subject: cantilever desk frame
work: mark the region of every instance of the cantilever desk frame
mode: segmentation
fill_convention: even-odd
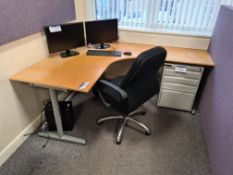
[[[67,135],[64,135],[61,119],[61,115],[59,109],[57,96],[56,91],[61,89],[77,91],[85,93],[89,92],[104,72],[112,63],[128,59],[134,59],[142,52],[155,46],[153,45],[141,44],[127,43],[117,42],[112,44],[110,50],[118,50],[123,52],[128,51],[132,52],[132,56],[127,56],[123,55],[120,57],[94,56],[87,56],[86,53],[88,48],[84,47],[78,48],[80,54],[69,58],[63,59],[57,54],[53,55],[48,58],[43,59],[37,63],[31,66],[12,76],[9,80],[21,82],[28,83],[32,85],[41,87],[48,88],[50,95],[54,112],[55,122],[57,128],[57,132],[40,132],[39,136],[72,143],[85,144],[86,140],[82,138],[79,138]],[[204,66],[213,67],[214,65],[213,61],[206,51],[201,50],[189,49],[170,47],[165,47],[168,53],[165,61],[185,64],[200,65]],[[88,86],[84,89],[80,89],[80,85],[85,82],[89,82]]]

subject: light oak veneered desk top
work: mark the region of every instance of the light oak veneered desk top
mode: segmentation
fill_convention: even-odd
[[[171,62],[187,64],[198,65],[208,67],[213,67],[215,66],[213,61],[212,59],[206,50],[191,49],[187,48],[169,47],[165,46],[164,48],[166,48],[167,52],[166,62]]]
[[[155,46],[153,45],[142,44],[126,43],[112,43],[110,50],[118,50],[123,52],[128,51],[132,52],[132,56],[127,56],[123,55],[120,57],[92,56],[86,56],[87,48],[83,47],[77,49],[80,54],[76,56],[70,57],[63,59],[57,54],[52,56],[48,58],[43,59],[37,63],[31,66],[12,76],[10,79],[14,81],[18,81],[47,87],[72,90],[88,93],[94,85],[108,67],[110,65],[115,62],[126,59],[134,59],[142,52]],[[170,47],[164,47],[169,52],[165,61],[180,63],[199,65],[208,66],[214,66],[213,62],[207,51]],[[79,88],[82,83],[86,81],[90,83],[85,89],[80,90]]]

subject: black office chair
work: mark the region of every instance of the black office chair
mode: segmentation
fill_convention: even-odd
[[[147,135],[150,135],[151,133],[150,129],[144,124],[132,118],[134,116],[139,114],[141,115],[145,115],[145,112],[140,110],[135,111],[137,108],[149,99],[154,95],[159,92],[159,78],[158,73],[160,68],[163,64],[166,56],[166,50],[161,47],[155,47],[140,54],[133,63],[128,73],[124,76],[117,77],[113,79],[109,80],[99,80],[96,89],[98,95],[107,106],[111,105],[110,106],[121,114],[120,116],[111,116],[98,119],[97,123],[100,124],[105,121],[115,119],[121,119],[121,124],[117,136],[116,143],[120,144],[122,139],[122,135],[124,127],[128,120],[135,123],[142,127]]]

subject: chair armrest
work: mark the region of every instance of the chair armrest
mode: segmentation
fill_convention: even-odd
[[[108,81],[104,80],[99,80],[99,83],[103,84],[114,90],[118,93],[119,93],[123,101],[127,99],[128,97],[127,93],[122,89],[116,85]]]

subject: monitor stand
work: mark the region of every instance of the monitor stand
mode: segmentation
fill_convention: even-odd
[[[111,45],[107,43],[98,43],[100,44],[95,44],[94,47],[96,49],[105,49],[111,47]]]
[[[71,50],[67,50],[65,51],[60,53],[60,56],[63,58],[71,57],[72,56],[79,55],[79,52]]]

